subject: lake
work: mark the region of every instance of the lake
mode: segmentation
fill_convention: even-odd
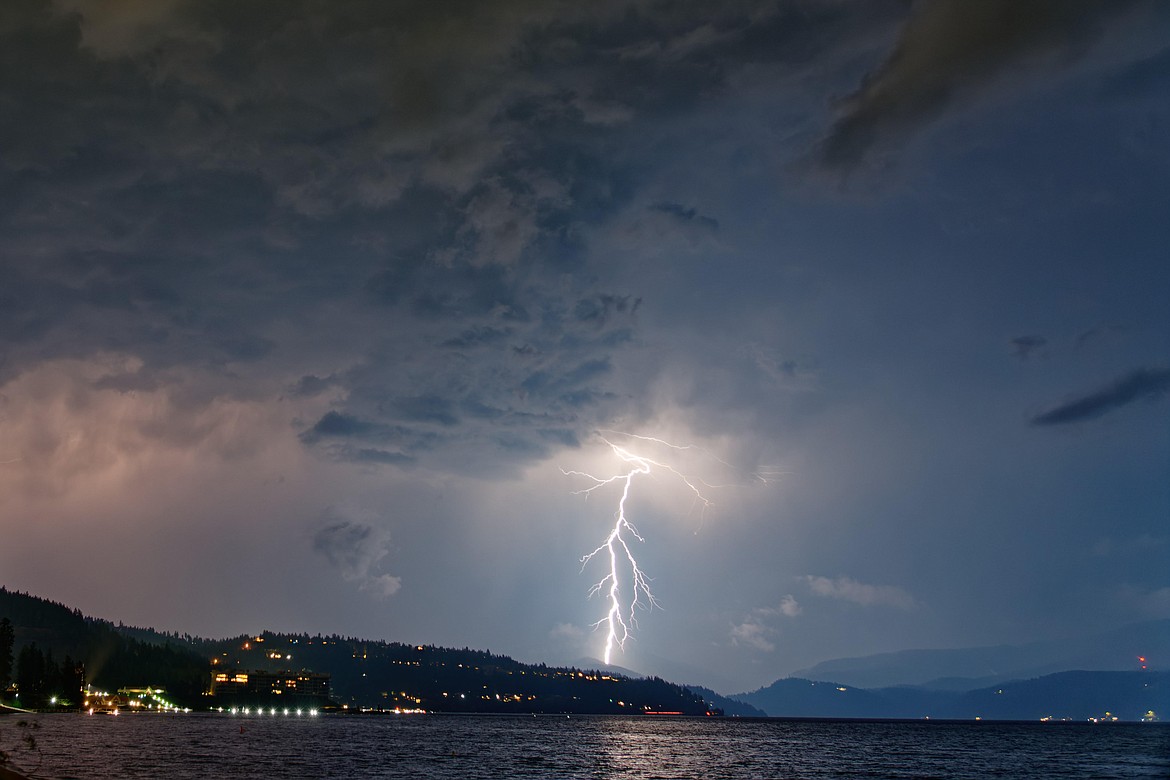
[[[19,744],[19,719],[35,722],[38,753],[17,752],[18,764],[44,778],[510,778],[857,778],[1170,778],[1170,724],[1110,723],[879,722],[717,718],[416,715],[235,716],[224,714],[168,715],[137,713],[120,715],[66,715],[10,716],[0,719],[0,747],[10,751]]]

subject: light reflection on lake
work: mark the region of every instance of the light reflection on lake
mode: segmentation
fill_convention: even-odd
[[[422,716],[358,715],[317,717],[129,714],[124,716],[36,715],[39,757],[18,753],[20,765],[37,767],[38,778],[229,778],[286,777],[309,778],[485,778],[518,777],[595,778],[912,778],[1059,777],[1170,778],[1170,724],[1042,724],[808,721],[734,719],[432,715]],[[0,739],[7,750],[18,740],[15,720],[0,719]]]

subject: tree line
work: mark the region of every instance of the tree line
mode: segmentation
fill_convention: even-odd
[[[177,704],[197,704],[208,683],[208,660],[185,646],[183,642],[174,643],[168,638],[158,644],[126,636],[111,622],[84,617],[80,612],[50,601],[0,588],[0,684],[0,695],[25,708],[60,706],[66,701],[75,706],[79,703],[77,694],[86,681],[110,692],[122,687],[156,686],[165,688]],[[13,682],[17,686],[15,692],[4,694]]]
[[[59,664],[55,659],[52,650],[43,651],[34,642],[22,647],[15,661],[15,681],[18,693],[16,698],[21,708],[36,709],[51,707],[69,708],[78,706],[85,681],[85,667],[66,654]]]

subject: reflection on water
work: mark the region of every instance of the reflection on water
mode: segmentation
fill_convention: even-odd
[[[1060,777],[1129,778],[1170,778],[1170,726],[1163,724],[1002,724],[992,723],[780,721],[776,720],[536,716],[325,716],[315,719],[218,715],[167,716],[138,714],[124,716],[40,715],[37,735],[42,761],[39,778],[229,778],[286,777],[309,778],[485,778],[518,777],[595,778],[911,778]],[[12,730],[0,723],[0,738],[10,738]]]

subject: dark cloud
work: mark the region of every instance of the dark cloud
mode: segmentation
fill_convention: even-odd
[[[284,325],[293,317],[349,356],[346,361],[286,366],[295,399],[320,395],[326,386],[307,377],[325,375],[342,396],[351,391],[363,420],[381,419],[354,363],[379,361],[383,326],[408,339],[446,346],[448,354],[428,356],[436,397],[451,398],[454,409],[469,396],[452,374],[468,370],[462,360],[495,361],[504,367],[472,371],[489,386],[490,406],[508,408],[501,397],[522,390],[523,379],[504,360],[521,354],[533,359],[524,375],[605,360],[632,343],[639,296],[601,290],[588,235],[635,203],[645,170],[619,154],[640,122],[676,113],[731,88],[735,70],[761,62],[809,62],[877,17],[893,17],[896,2],[862,12],[804,1],[781,8],[755,0],[722,4],[599,4],[593,7],[511,0],[491,9],[343,0],[325,10],[306,3],[262,2],[243,7],[186,2],[102,4],[27,1],[7,8],[2,29],[0,157],[0,332],[10,345],[3,371],[42,359],[129,348],[149,366],[251,364],[255,374],[302,347]],[[697,240],[719,224],[693,207],[666,198],[645,210],[669,231]],[[617,397],[600,386],[573,389],[575,401]],[[357,316],[381,309],[355,330],[330,320]],[[572,322],[597,328],[597,335],[583,334]]]
[[[495,436],[494,441],[495,445],[517,457],[527,460],[547,459],[555,450],[566,449],[576,449],[580,447],[580,440],[576,432],[566,429],[547,429],[535,428],[530,431],[516,432],[504,432]]]
[[[594,296],[579,300],[574,307],[574,316],[578,321],[593,323],[600,327],[608,323],[613,313],[634,315],[642,302],[642,299],[629,296],[621,296],[609,294],[599,294]]]
[[[379,447],[361,446],[345,440],[313,440],[306,443],[311,443],[320,454],[333,462],[393,466],[403,469],[411,468],[418,463],[417,457],[401,451],[384,449]]]
[[[632,298],[595,292],[594,271],[584,263],[580,226],[599,223],[628,203],[633,187],[627,172],[607,162],[596,136],[579,132],[591,119],[571,112],[535,133],[529,120],[506,109],[528,101],[538,111],[574,103],[573,90],[547,89],[514,72],[508,53],[517,36],[560,18],[541,5],[527,8],[525,24],[460,16],[445,22],[421,5],[392,11],[365,3],[338,3],[325,18],[276,2],[259,14],[173,2],[135,21],[78,4],[70,14],[51,14],[46,4],[28,3],[40,11],[12,24],[20,43],[5,51],[52,59],[52,69],[10,68],[0,80],[0,93],[17,107],[2,127],[88,128],[3,158],[0,204],[5,278],[0,323],[7,344],[27,346],[5,354],[4,371],[17,372],[25,361],[127,348],[151,369],[200,364],[217,370],[243,363],[258,381],[276,363],[298,380],[281,380],[293,398],[313,398],[333,387],[343,401],[301,434],[301,442],[343,460],[406,464],[417,450],[461,439],[491,441],[489,425],[524,426],[549,416],[564,425],[557,396],[515,408],[523,380],[534,369],[553,374],[607,358],[629,341]],[[474,417],[483,426],[436,439],[425,427],[455,428],[473,403],[500,413]],[[390,327],[411,354],[412,374],[402,375],[382,344]],[[309,329],[339,358],[307,362],[300,352]],[[463,37],[466,44],[421,48],[409,69],[394,65],[422,40]],[[615,396],[576,374],[557,386],[599,398]],[[593,302],[575,316],[551,291],[566,299]],[[476,37],[498,23],[507,32],[489,43]],[[412,345],[441,343],[448,351],[423,354]],[[243,377],[226,393],[252,393]],[[403,82],[405,72],[419,75],[417,90]],[[521,353],[539,366],[510,364]],[[36,265],[20,261],[29,251],[42,258]]]
[[[497,328],[489,326],[480,326],[463,331],[459,336],[444,341],[443,346],[452,348],[465,349],[486,345],[507,339],[513,332],[507,328]]]
[[[1026,360],[1030,358],[1048,343],[1045,337],[1037,335],[1026,335],[1013,338],[1010,342],[1012,346],[1014,355],[1021,360]]]
[[[527,396],[549,399],[562,402],[571,407],[582,406],[598,397],[598,392],[589,385],[611,372],[612,366],[608,359],[591,359],[564,371],[555,373],[543,371],[531,374],[520,384]]]
[[[455,407],[452,400],[433,395],[418,396],[399,398],[393,402],[394,417],[411,422],[436,423],[443,426],[454,426],[460,421],[454,411]]]
[[[515,275],[491,268],[467,269],[447,277],[456,283],[437,295],[440,304],[423,320],[401,320],[408,332],[428,335],[386,339],[353,368],[332,375],[339,396],[334,409],[301,434],[301,441],[335,459],[354,460],[359,443],[428,462],[433,468],[478,470],[465,458],[503,447],[491,468],[498,471],[547,455],[551,444],[575,442],[620,406],[622,395],[612,389],[614,356],[632,346],[634,318],[641,302],[636,296],[599,292],[584,295],[542,282],[539,277]],[[483,289],[459,286],[459,279],[487,279]],[[445,349],[418,349],[420,342],[441,345]],[[547,430],[568,431],[549,438]],[[458,448],[459,458],[444,456]]]
[[[1082,55],[1110,21],[1146,3],[1136,0],[1104,2],[1097,0],[984,0],[975,3],[962,0],[935,0],[916,3],[892,53],[878,69],[868,75],[861,87],[844,102],[843,112],[819,147],[817,157],[823,169],[846,174],[860,166],[875,153],[898,146],[909,137],[992,86],[1006,81],[1010,71],[1014,77],[1041,62],[1066,64]]]
[[[505,410],[485,404],[475,398],[471,398],[463,401],[459,409],[465,414],[473,418],[487,420],[498,420],[503,418],[508,414]]]
[[[528,460],[535,460],[547,457],[549,453],[548,447],[540,441],[533,438],[515,435],[505,432],[493,436],[494,444],[504,452],[516,457]]]
[[[222,352],[227,360],[236,361],[257,361],[268,355],[275,348],[275,341],[254,335],[240,334],[215,338],[212,342],[216,348]]]
[[[1127,374],[1105,388],[1074,399],[1032,418],[1031,424],[1041,426],[1062,425],[1096,418],[1140,400],[1161,398],[1170,390],[1170,369],[1150,368],[1141,368]]]
[[[338,459],[356,462],[363,462],[404,467],[415,462],[415,458],[403,453],[374,448],[365,448],[355,449],[346,447]]]
[[[1075,349],[1082,350],[1099,344],[1104,341],[1115,340],[1127,330],[1114,324],[1102,324],[1079,332],[1073,341]]]
[[[382,598],[395,594],[401,588],[401,578],[376,571],[389,552],[390,535],[387,531],[362,520],[336,516],[343,513],[332,511],[326,518],[327,524],[317,530],[312,537],[313,550],[323,556],[339,573],[347,581],[357,583],[360,589]]]
[[[577,432],[570,429],[543,429],[537,431],[537,435],[541,438],[547,441],[553,442],[563,447],[571,449],[576,449],[581,446],[581,442]]]
[[[338,568],[354,570],[361,567],[368,561],[369,555],[367,549],[375,532],[371,526],[347,521],[337,521],[320,529],[313,535],[313,548]]]
[[[342,439],[391,440],[403,438],[407,432],[406,429],[360,419],[337,411],[330,411],[325,414],[310,428],[301,434],[301,440],[309,445],[328,439]]]
[[[152,391],[157,389],[162,385],[159,378],[148,373],[140,372],[123,372],[121,373],[112,373],[101,377],[92,383],[93,389],[110,389],[121,393],[141,391]]]
[[[1102,93],[1109,98],[1133,98],[1153,93],[1170,91],[1170,47],[1155,54],[1124,66],[1105,80],[1102,85]]]
[[[1099,339],[1103,332],[1103,328],[1099,327],[1094,327],[1079,333],[1074,340],[1075,349],[1082,349]]]
[[[302,377],[290,388],[290,393],[295,396],[300,397],[311,397],[319,395],[332,387],[336,385],[336,377],[333,375],[322,377],[310,374]]]
[[[663,202],[651,206],[652,210],[668,215],[683,224],[689,226],[693,225],[705,230],[712,232],[718,231],[719,225],[718,220],[699,214],[695,208],[689,208],[677,203]]]

